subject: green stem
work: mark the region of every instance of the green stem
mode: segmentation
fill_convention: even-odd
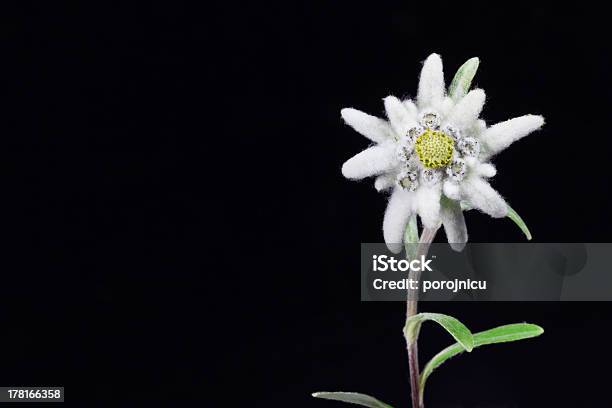
[[[410,377],[412,408],[424,408],[423,397],[420,391],[419,381],[420,373],[419,373],[417,333],[411,340],[406,336]],[[406,245],[407,257],[410,258],[413,253],[413,259],[423,256],[427,256],[430,245],[434,239],[439,227],[434,228],[424,228],[420,237],[416,250],[410,250],[412,246],[407,241]],[[418,313],[418,290],[409,290],[408,289],[407,297],[406,320]],[[412,270],[409,274],[409,280],[420,282],[420,272]],[[412,226],[412,221],[408,228],[415,228],[416,223]]]

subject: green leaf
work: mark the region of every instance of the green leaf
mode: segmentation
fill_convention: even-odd
[[[407,319],[404,333],[409,344],[416,341],[421,324],[425,321],[430,320],[439,324],[450,333],[462,348],[469,352],[473,349],[474,345],[473,335],[465,325],[455,318],[447,315],[435,313],[419,313]]]
[[[407,259],[414,259],[416,256],[416,251],[418,246],[419,240],[419,235],[416,214],[413,214],[410,218],[404,234],[404,243],[406,254]]]
[[[541,335],[544,331],[542,327],[534,324],[522,323],[510,324],[501,326],[478,333],[474,335],[474,346],[476,347],[484,345],[509,342],[531,338]]]
[[[320,398],[324,399],[340,401],[359,405],[371,408],[393,408],[392,406],[382,402],[375,398],[365,394],[350,392],[316,392],[311,395],[316,398]]]
[[[525,235],[527,239],[527,240],[531,240],[532,236],[527,226],[523,220],[516,211],[509,206],[508,205],[508,210],[507,217],[511,219],[522,231]]]
[[[508,205],[507,217],[511,219],[521,230],[525,235],[527,240],[531,240],[532,236],[526,224],[517,212],[512,208]],[[463,200],[460,204],[463,211],[468,211],[474,208],[468,203]]]
[[[449,91],[448,92],[450,96],[455,102],[462,98],[468,92],[479,65],[479,59],[475,57],[468,60],[459,68],[452,81],[449,87]]]
[[[483,345],[499,343],[509,342],[531,338],[541,335],[544,331],[541,327],[533,324],[523,323],[512,324],[501,326],[474,334],[473,337],[475,348]],[[463,348],[458,342],[441,351],[428,362],[422,371],[420,379],[420,391],[422,396],[424,391],[425,385],[428,378],[433,371],[448,359],[463,352]]]

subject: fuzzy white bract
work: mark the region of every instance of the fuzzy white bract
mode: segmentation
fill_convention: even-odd
[[[343,163],[342,174],[347,178],[356,180],[376,175],[375,186],[378,191],[392,190],[383,223],[384,240],[391,251],[400,253],[406,227],[412,215],[417,214],[426,228],[435,228],[442,224],[453,250],[462,250],[467,240],[467,231],[461,203],[497,218],[507,216],[508,206],[501,196],[486,180],[496,174],[496,169],[489,161],[495,155],[517,140],[540,128],[544,122],[543,116],[525,115],[488,127],[479,117],[485,102],[485,92],[480,89],[450,96],[446,94],[442,62],[439,55],[433,53],[425,60],[421,74],[416,101],[399,99],[391,95],[384,99],[387,121],[351,108],[342,109],[341,114],[346,123],[375,144]]]

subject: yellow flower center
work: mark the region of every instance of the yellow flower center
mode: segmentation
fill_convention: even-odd
[[[443,132],[438,130],[426,129],[423,133],[418,136],[415,142],[415,150],[421,163],[428,168],[436,168],[443,167],[449,164],[451,160],[453,152],[453,139]]]

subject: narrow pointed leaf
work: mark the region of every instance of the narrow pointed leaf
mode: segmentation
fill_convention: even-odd
[[[420,313],[409,318],[406,323],[404,330],[406,338],[409,343],[416,341],[421,324],[425,321],[431,320],[441,325],[458,343],[463,349],[469,352],[473,349],[474,345],[472,333],[470,331],[465,325],[455,318],[447,315],[435,313]]]
[[[407,259],[414,259],[419,241],[419,235],[417,222],[416,215],[413,214],[410,218],[409,222],[406,228],[404,236],[404,243],[406,254]]]
[[[448,92],[451,98],[456,102],[464,96],[466,95],[470,87],[479,65],[479,59],[475,57],[468,60],[459,68],[452,81],[449,87],[449,91]]]
[[[375,398],[365,394],[350,392],[316,392],[311,395],[316,398],[320,398],[324,399],[340,401],[350,403],[367,407],[372,408],[393,408],[392,406],[382,402]]]
[[[527,240],[531,240],[532,236],[527,226],[523,220],[516,211],[509,206],[508,205],[508,210],[507,217],[511,219],[522,231],[525,235],[527,239]]]
[[[515,210],[508,205],[508,210],[507,217],[513,221],[521,230],[524,234],[528,240],[532,240],[532,236],[525,222]],[[468,203],[463,201],[460,203],[462,211],[468,211],[474,208]]]
[[[488,330],[473,334],[474,348],[489,344],[509,342],[531,338],[541,335],[544,331],[541,327],[533,324],[523,323],[518,324],[512,324],[501,326]],[[420,390],[423,394],[427,379],[434,370],[450,358],[465,351],[459,343],[455,343],[441,351],[428,362],[422,371],[420,379]]]
[[[419,236],[416,215],[413,214],[410,218],[410,219],[405,232],[404,240],[406,244],[411,244],[418,243],[419,241]]]

